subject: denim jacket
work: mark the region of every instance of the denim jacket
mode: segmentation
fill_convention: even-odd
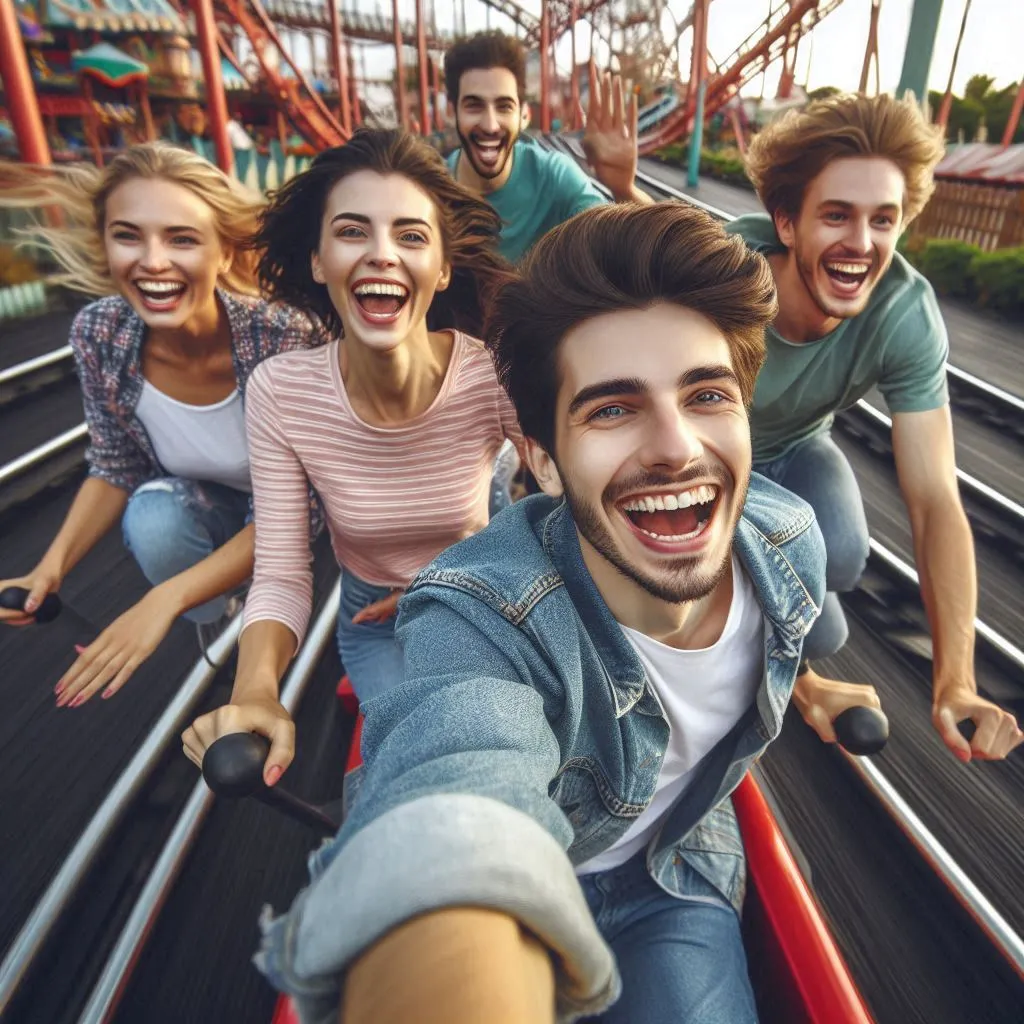
[[[311,859],[314,884],[299,897],[288,916],[266,925],[265,947],[257,962],[278,986],[295,994],[305,1023],[334,1020],[341,974],[351,959],[389,929],[423,911],[457,905],[488,906],[514,915],[554,951],[560,1020],[596,1013],[618,995],[618,979],[612,957],[591,918],[572,868],[606,849],[623,835],[653,797],[670,729],[640,661],[586,570],[568,506],[537,495],[506,509],[485,530],[442,553],[414,582],[400,604],[397,633],[405,652],[406,680],[366,705],[359,793],[338,838]],[[820,609],[825,590],[825,549],[810,506],[757,474],[753,475],[734,545],[758,595],[765,619],[763,677],[751,712],[702,762],[693,783],[667,814],[645,852],[649,872],[663,890],[686,897],[690,867],[740,909],[744,894],[744,851],[729,795],[782,727],[806,634]]]

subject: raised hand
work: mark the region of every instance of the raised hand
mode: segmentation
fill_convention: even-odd
[[[585,123],[585,131],[582,142],[588,160],[598,180],[609,189],[617,201],[645,198],[634,189],[634,182],[638,161],[637,138],[638,100],[636,93],[632,93],[627,108],[621,76],[603,72],[599,75],[592,59],[589,66],[589,105]]]

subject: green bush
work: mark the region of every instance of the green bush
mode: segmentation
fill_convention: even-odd
[[[920,251],[915,261],[917,267],[929,280],[939,295],[946,297],[961,298],[972,298],[973,283],[969,268],[979,252],[976,246],[954,239],[930,239]]]
[[[988,252],[977,252],[969,265],[969,272],[981,304],[1008,315],[1024,318],[1024,247]]]

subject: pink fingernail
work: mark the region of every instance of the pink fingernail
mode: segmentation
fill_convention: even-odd
[[[55,695],[60,695],[63,691],[65,689],[65,685],[63,681],[61,681],[55,686],[54,691]]]
[[[275,765],[268,770],[266,776],[266,784],[269,786],[273,786],[279,779],[282,773],[280,766]]]
[[[86,699],[86,695],[83,693],[77,695],[69,704],[70,707],[75,707],[79,706],[84,703]]]
[[[105,700],[113,696],[117,692],[112,688],[108,688],[103,691],[100,698]]]
[[[84,653],[87,649],[84,645],[75,644],[74,649],[76,653],[80,654]]]

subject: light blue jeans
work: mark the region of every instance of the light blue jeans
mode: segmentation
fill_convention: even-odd
[[[369,584],[343,567],[340,588],[340,604],[337,629],[337,640],[340,659],[361,704],[402,681],[404,672],[402,651],[395,638],[395,616],[384,622],[352,624],[352,618],[367,605],[386,598],[392,589]]]
[[[757,1014],[749,978],[738,916],[726,899],[695,873],[687,889],[699,895],[684,900],[670,895],[655,883],[646,869],[644,850],[616,869],[579,877],[582,889],[598,928],[615,955],[623,986],[620,998],[604,1014],[587,1020],[604,1024],[757,1024]]]
[[[510,441],[506,440],[495,459],[493,470],[489,508],[489,514],[491,518],[511,503],[510,488],[512,481],[519,466],[518,454],[514,446]]]
[[[837,594],[854,589],[866,566],[869,552],[869,533],[860,490],[851,466],[829,434],[825,433],[809,439],[775,460],[754,465],[754,469],[807,501],[813,508],[825,543],[827,555],[826,576],[827,593],[824,600],[821,614],[804,641],[803,656],[809,660],[827,657],[842,649],[848,637],[848,626]]]
[[[243,529],[249,513],[249,495],[224,485],[166,476],[142,484],[131,496],[122,519],[123,541],[149,582],[155,586],[185,571],[204,559]],[[183,617],[197,624],[216,622],[225,613],[228,594],[187,611]]]

